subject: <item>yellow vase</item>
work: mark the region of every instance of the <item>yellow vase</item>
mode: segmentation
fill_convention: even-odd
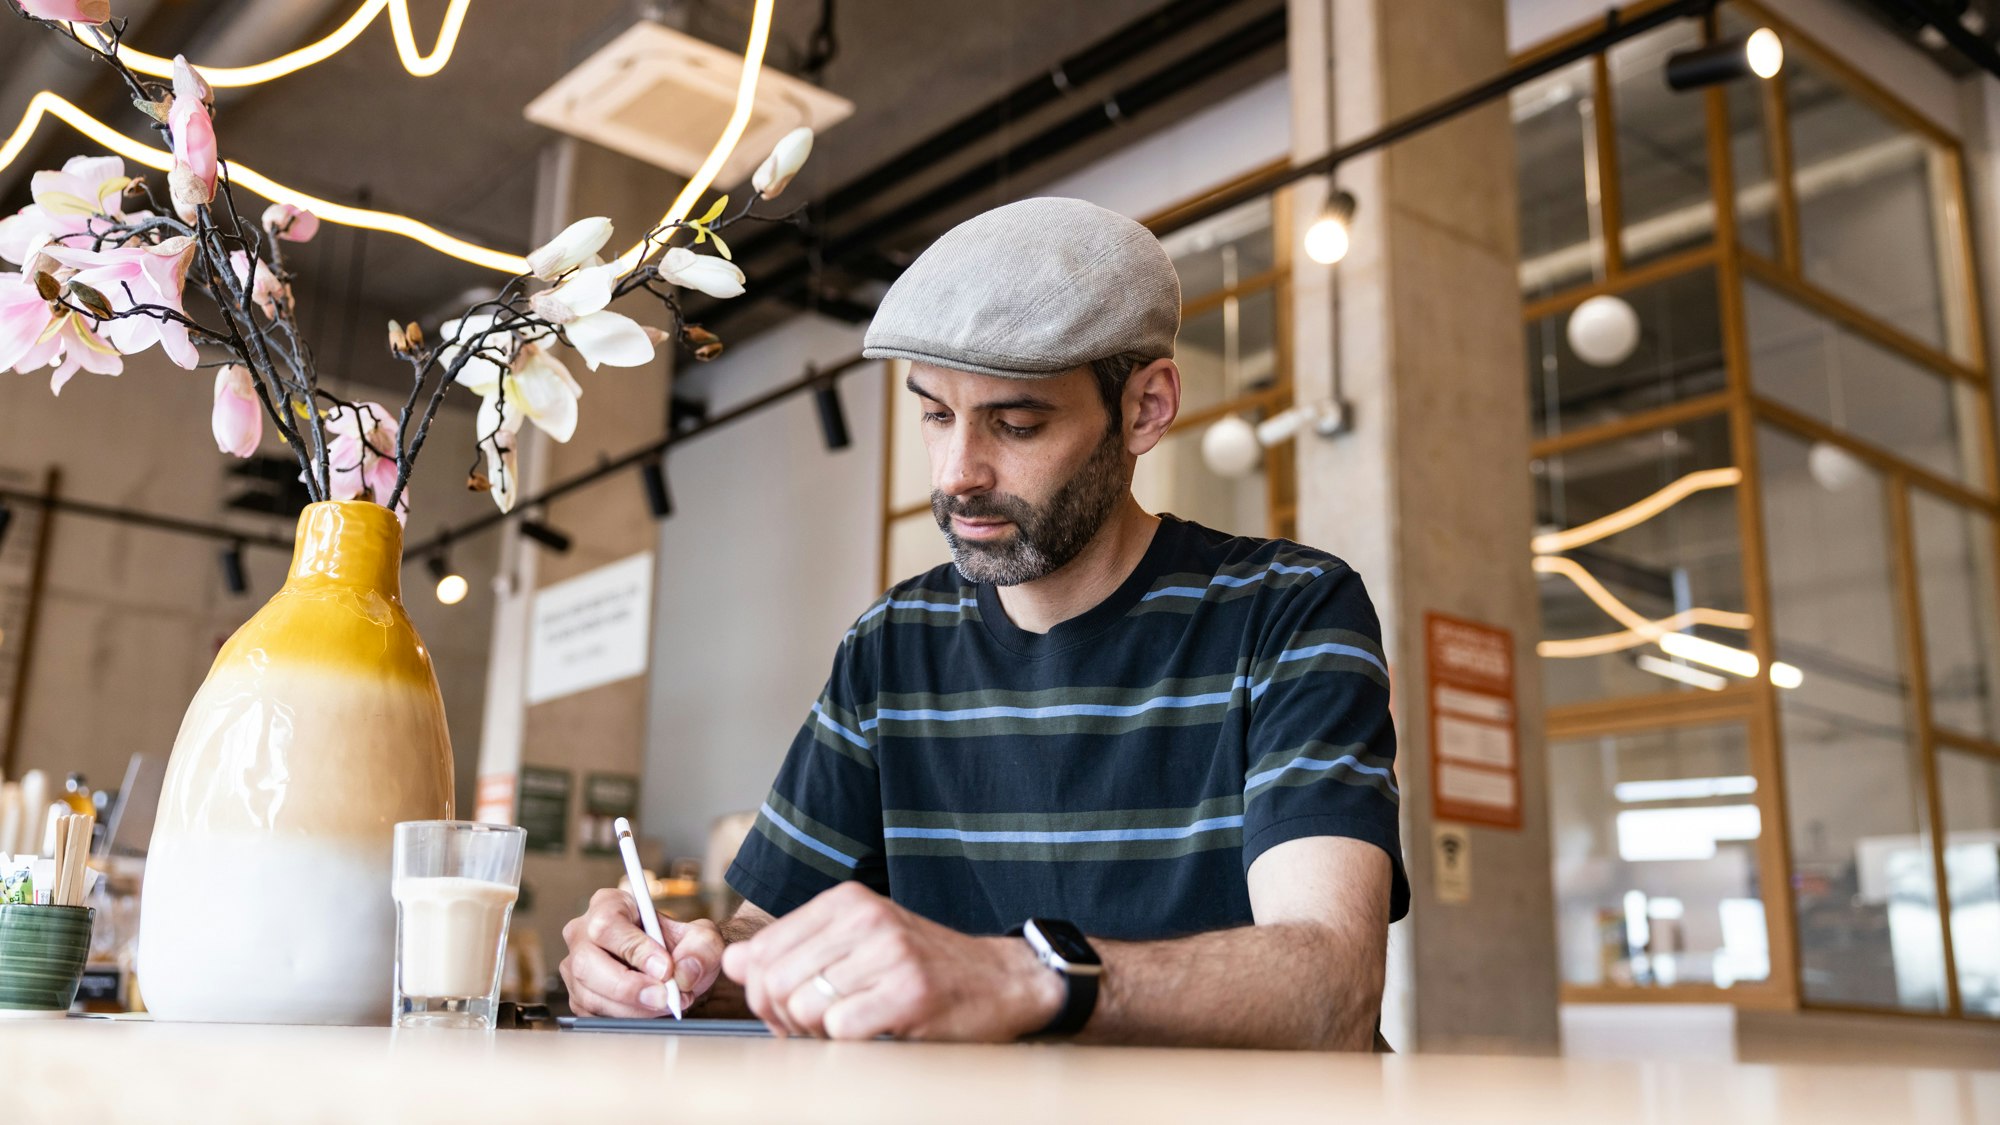
[[[389,1016],[395,922],[389,887],[393,824],[452,816],[452,754],[443,706],[427,650],[407,618],[400,596],[401,528],[389,510],[366,501],[310,504],[300,518],[292,567],[284,587],[224,645],[188,710],[172,751],[148,857],[142,901],[138,972],[149,1008],[159,1020],[358,1024],[386,1023]]]

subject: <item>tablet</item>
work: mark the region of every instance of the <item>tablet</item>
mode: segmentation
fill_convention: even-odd
[[[761,1021],[753,1019],[696,1019],[585,1017],[558,1017],[557,1022],[560,1030],[571,1031],[726,1037],[772,1037],[769,1028]]]

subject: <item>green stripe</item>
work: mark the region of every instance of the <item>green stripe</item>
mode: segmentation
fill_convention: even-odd
[[[858,860],[877,850],[845,835],[810,817],[774,789],[766,799],[770,806],[795,827],[835,850]],[[780,835],[785,835],[782,830],[773,828]],[[803,845],[797,845],[802,850],[806,850]]]
[[[1351,755],[1363,765],[1386,769],[1393,769],[1393,757],[1374,753],[1364,744],[1343,745],[1312,741],[1297,747],[1266,754],[1246,772],[1246,781],[1251,783],[1245,797],[1253,799],[1275,788],[1301,787],[1323,782],[1370,788],[1394,804],[1399,803],[1398,796],[1387,779],[1378,774],[1341,766],[1324,770],[1292,765],[1300,759],[1329,762]],[[1281,773],[1263,780],[1250,781],[1280,768]]]
[[[1278,652],[1257,660],[1251,667],[1253,679],[1260,683],[1269,680],[1275,683],[1295,680],[1309,673],[1328,672],[1359,673],[1386,689],[1390,686],[1389,679],[1377,664],[1363,657],[1336,653],[1322,653],[1280,662]],[[1335,644],[1358,649],[1387,665],[1379,644],[1364,634],[1345,629],[1303,630],[1285,639],[1281,651],[1303,650],[1327,644]]]
[[[1170,859],[1225,848],[1241,849],[1243,838],[1241,827],[1228,827],[1181,839],[1165,840],[1105,841],[1081,843],[969,843],[958,840],[913,839],[896,838],[885,841],[889,857],[953,857],[976,861],[1093,862]]]
[[[874,739],[861,728],[860,714],[838,706],[828,693],[821,696],[817,703],[821,710],[847,730],[867,740],[870,745],[863,747],[827,727],[817,715],[809,715],[807,721],[818,744],[842,755],[872,771],[878,769],[873,750]]]
[[[1237,793],[1205,800],[1193,807],[1063,812],[960,813],[911,810],[887,810],[884,814],[884,828],[947,828],[970,832],[993,831],[1044,831],[1049,832],[1178,827],[1208,819],[1242,813],[1245,798]]]

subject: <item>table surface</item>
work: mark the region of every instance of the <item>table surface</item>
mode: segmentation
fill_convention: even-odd
[[[702,1118],[731,1122],[1000,1122],[1041,1125],[1073,1121],[1203,1122],[1311,1120],[1564,1123],[1645,1122],[2000,1122],[2000,1071],[1634,1062],[1429,1055],[1377,1056],[1032,1045],[1002,1046],[713,1039],[539,1031],[476,1032],[174,1024],[73,1019],[0,1024],[0,1119],[12,1122],[457,1121],[584,1123]]]

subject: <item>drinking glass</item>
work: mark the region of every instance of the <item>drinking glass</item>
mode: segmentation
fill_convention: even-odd
[[[525,839],[523,828],[462,821],[411,821],[394,825],[392,891],[398,919],[393,995],[393,1021],[397,1027],[493,1028],[509,921],[519,890]]]

